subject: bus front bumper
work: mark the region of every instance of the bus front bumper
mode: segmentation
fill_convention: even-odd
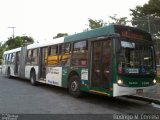
[[[150,86],[144,87],[124,87],[117,85],[119,84],[114,83],[113,88],[113,97],[127,95],[132,95],[141,94],[141,95],[145,93],[152,94],[156,92],[157,90],[158,84]]]

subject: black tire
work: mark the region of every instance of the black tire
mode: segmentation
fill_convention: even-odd
[[[80,81],[78,76],[76,75],[72,76],[71,75],[69,82],[69,92],[72,96],[78,98],[76,97],[81,97],[82,96],[82,92],[80,90]]]
[[[31,85],[36,86],[37,84],[35,71],[31,71],[30,77],[30,81]]]

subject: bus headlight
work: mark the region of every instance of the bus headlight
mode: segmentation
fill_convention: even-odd
[[[157,81],[156,80],[155,78],[153,81],[153,82],[155,85]]]
[[[123,81],[119,79],[118,81],[117,79],[117,83],[120,85],[124,84],[123,83]]]

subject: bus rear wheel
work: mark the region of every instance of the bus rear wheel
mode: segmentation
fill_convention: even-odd
[[[74,97],[80,97],[82,94],[80,90],[80,81],[78,76],[76,75],[72,76],[71,75],[69,82],[69,93]]]
[[[36,86],[37,84],[36,80],[36,76],[35,71],[31,71],[30,77],[30,81],[33,86]]]

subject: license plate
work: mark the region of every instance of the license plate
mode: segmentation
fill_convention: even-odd
[[[142,94],[143,93],[143,89],[137,89],[136,92],[136,94]]]
[[[130,68],[129,71],[129,73],[138,73],[140,71],[136,68]]]

